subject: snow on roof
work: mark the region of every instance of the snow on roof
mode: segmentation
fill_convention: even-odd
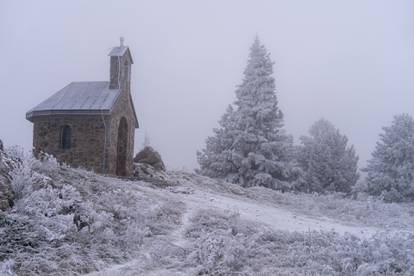
[[[121,57],[125,55],[128,51],[129,57],[130,55],[131,62],[133,65],[133,61],[131,53],[129,50],[128,46],[124,46],[122,45],[113,48],[108,55],[109,56],[117,56]]]
[[[111,56],[123,56],[127,50],[129,48],[125,46],[117,46],[119,47],[114,47],[110,52],[108,55]]]
[[[29,111],[26,116],[29,120],[35,116],[41,115],[64,114],[79,114],[84,114],[100,112],[104,111],[109,112],[112,108],[120,94],[120,90],[116,89],[109,89],[109,82],[103,81],[98,81],[96,82],[73,82],[68,85]]]

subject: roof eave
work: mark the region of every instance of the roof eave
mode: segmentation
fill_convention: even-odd
[[[89,115],[94,116],[99,115],[103,115],[103,116],[112,114],[110,110],[43,110],[41,111],[30,111],[26,113],[26,119],[30,121],[31,122],[33,122],[33,119],[37,117],[47,116],[51,116],[72,115]]]

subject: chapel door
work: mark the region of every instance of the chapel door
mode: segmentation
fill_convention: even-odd
[[[128,125],[127,121],[125,117],[122,117],[120,121],[118,129],[117,150],[116,175],[121,176],[126,176],[127,174],[127,157],[128,135]]]

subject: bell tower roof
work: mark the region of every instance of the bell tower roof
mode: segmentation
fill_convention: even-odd
[[[130,61],[132,65],[133,63],[133,61],[131,53],[129,49],[129,47],[124,45],[124,39],[122,36],[120,39],[120,46],[119,46],[112,48],[112,49],[108,55],[109,56],[123,57],[125,54],[129,55]]]

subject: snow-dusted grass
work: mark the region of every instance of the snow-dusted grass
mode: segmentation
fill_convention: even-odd
[[[240,220],[237,214],[225,213],[208,210],[204,210],[192,219],[192,224],[185,234],[192,243],[186,262],[187,267],[197,267],[196,275],[414,275],[414,235],[410,234],[390,236],[379,235],[369,240],[362,240],[354,236],[347,235],[343,236],[333,232],[310,232],[304,233],[280,231],[272,231],[246,221]]]
[[[186,173],[179,172],[171,173],[171,178],[175,178],[179,181],[184,182],[189,186],[238,199],[243,199],[248,198],[257,202],[264,203],[280,208],[284,208],[299,214],[303,214],[317,218],[328,218],[345,224],[356,225],[361,225],[390,230],[403,230],[414,231],[414,203],[387,203],[372,197],[363,197],[356,199],[349,198],[339,193],[335,193],[323,195],[319,194],[306,194],[300,193],[282,192],[262,187],[243,188],[237,185],[228,183],[220,180],[214,180],[207,177]]]
[[[76,273],[85,273],[99,269],[112,263],[120,263],[135,257],[143,243],[167,235],[176,228],[179,223],[183,205],[175,201],[141,191],[137,183],[102,177],[84,171],[61,167],[51,159],[41,162],[29,156],[24,156],[22,165],[14,170],[12,186],[17,196],[17,200],[12,210],[7,212],[0,212],[0,266],[3,270],[0,274],[12,268],[18,275],[72,275]],[[79,231],[73,222],[74,214],[79,214],[83,221],[89,224]]]
[[[202,209],[190,219],[183,236],[187,242],[184,248],[175,245],[173,241],[169,242],[164,240],[155,241],[143,250],[144,254],[136,260],[93,274],[95,276],[116,276],[147,275],[165,276],[176,275],[218,275],[222,276],[233,275],[254,276],[259,275],[316,275],[320,276],[351,275],[414,275],[414,234],[395,235],[391,236],[382,234],[377,235],[369,240],[360,239],[350,235],[340,235],[334,232],[319,232],[315,231],[301,232],[276,231],[255,223],[240,218],[239,214],[229,211]]]
[[[88,273],[95,275],[315,275],[412,275],[414,262],[413,209],[407,204],[386,204],[379,201],[352,200],[338,195],[313,195],[285,193],[259,187],[244,189],[238,186],[189,173],[171,172],[166,174],[170,186],[157,187],[149,183],[105,177],[59,165],[51,158],[41,162],[29,156],[19,156],[23,164],[14,170],[12,186],[17,198],[14,207],[6,212],[0,212],[0,275],[70,275]],[[89,225],[78,231],[73,220],[76,213]]]
[[[387,203],[377,199],[370,197],[355,199],[348,198],[341,194],[328,194],[324,195],[312,194],[301,194],[273,192],[264,191],[263,188],[251,188],[252,193],[252,197],[258,200],[265,200],[288,208],[306,214],[319,217],[324,216],[347,223],[356,224],[362,224],[368,226],[374,226],[387,229],[410,230],[414,230],[414,204],[407,203],[403,204]]]

